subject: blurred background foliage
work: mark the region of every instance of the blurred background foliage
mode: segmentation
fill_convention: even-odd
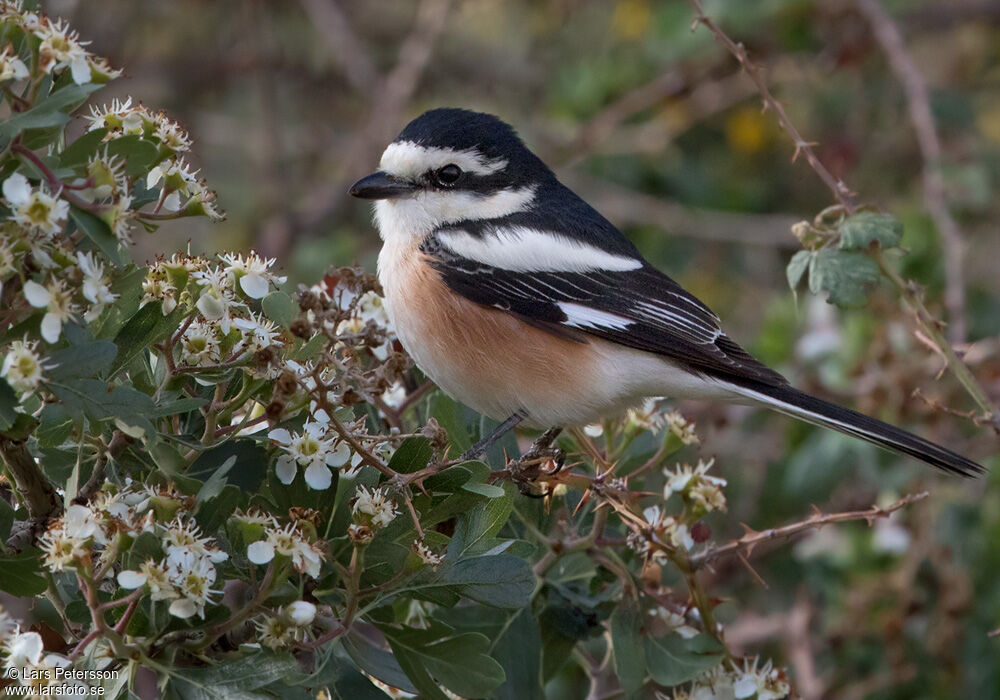
[[[383,147],[407,121],[429,107],[455,105],[493,112],[508,120],[561,177],[627,233],[649,258],[717,310],[733,335],[803,388],[913,428],[993,466],[993,475],[973,484],[936,476],[915,464],[843,437],[757,411],[725,406],[680,405],[698,423],[702,454],[717,457],[720,473],[730,479],[730,513],[713,521],[720,534],[739,535],[741,521],[759,530],[807,513],[812,502],[827,510],[859,507],[927,486],[933,493],[880,531],[853,525],[828,530],[775,554],[756,552],[751,568],[735,560],[716,569],[714,589],[733,598],[727,638],[789,665],[797,679],[810,672],[841,698],[1000,697],[1000,639],[987,634],[1000,626],[1000,475],[996,436],[913,396],[914,390],[961,411],[973,407],[950,376],[937,377],[943,363],[921,342],[891,289],[883,284],[865,309],[845,312],[786,288],[784,266],[798,245],[789,226],[830,204],[830,194],[804,163],[791,163],[792,147],[733,60],[704,30],[692,32],[691,8],[679,0],[453,0],[336,2],[332,0],[175,0],[168,2],[46,0],[43,9],[69,20],[102,56],[129,72],[99,97],[126,96],[165,109],[189,129],[197,144],[195,164],[218,190],[228,221],[214,226],[202,222],[137,239],[139,261],[189,245],[194,252],[250,248],[278,258],[292,282],[313,282],[332,264],[359,263],[372,270],[379,245],[367,206],[345,196],[349,183],[372,170]],[[921,160],[902,90],[865,21],[850,0],[714,0],[704,9],[765,68],[769,85],[825,164],[869,202],[896,214],[905,223],[903,273],[927,285],[929,306],[940,314],[944,279],[940,240],[922,202]],[[1000,178],[1000,2],[977,0],[885,0],[928,86],[943,150],[946,197],[963,230],[969,340],[965,358],[995,400],[1000,396],[1000,283],[997,182]],[[553,681],[552,694],[573,698],[580,686],[565,678]]]

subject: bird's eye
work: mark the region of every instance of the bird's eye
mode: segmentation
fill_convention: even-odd
[[[455,184],[463,174],[461,168],[454,164],[447,164],[438,170],[435,174],[435,178],[439,184],[446,186],[450,186]]]

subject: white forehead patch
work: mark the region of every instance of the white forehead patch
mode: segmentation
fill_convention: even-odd
[[[508,161],[504,159],[488,159],[475,149],[458,150],[449,148],[424,146],[409,141],[393,142],[385,149],[380,162],[380,169],[395,176],[412,179],[417,177],[430,170],[435,170],[452,163],[464,171],[479,175],[491,175],[506,168]]]
[[[627,271],[642,267],[642,261],[634,258],[609,253],[591,245],[552,232],[540,231],[521,226],[510,226],[479,236],[474,236],[463,230],[438,232],[437,237],[443,246],[454,254],[494,267],[517,272],[585,272],[598,270],[613,271]]]

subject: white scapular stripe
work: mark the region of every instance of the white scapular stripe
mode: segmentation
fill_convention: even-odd
[[[559,302],[558,306],[568,318],[564,324],[579,328],[608,328],[616,330],[624,329],[631,325],[633,321],[618,315],[570,302]]]
[[[479,175],[491,175],[506,168],[508,161],[504,159],[489,159],[475,149],[458,150],[449,148],[424,146],[408,141],[392,142],[381,156],[380,167],[383,171],[400,177],[415,178],[430,170],[435,170],[449,164],[455,164],[464,171]]]
[[[438,238],[443,246],[455,254],[490,266],[512,271],[535,272],[584,272],[597,270],[622,271],[642,268],[642,261],[629,257],[613,254],[579,241],[571,239],[557,233],[540,231],[520,226],[510,226],[476,236],[461,230],[439,232]]]

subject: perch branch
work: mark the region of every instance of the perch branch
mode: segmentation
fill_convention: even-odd
[[[816,529],[828,524],[858,520],[865,520],[870,526],[876,519],[887,517],[894,512],[927,497],[929,493],[925,491],[909,495],[884,508],[873,505],[868,509],[825,514],[816,509],[812,516],[804,520],[783,526],[762,531],[755,531],[744,525],[746,532],[742,537],[733,540],[723,545],[711,547],[690,557],[691,567],[696,568],[716,559],[733,553],[744,552],[748,555],[760,544],[768,541],[786,538],[811,529]]]
[[[780,126],[790,135],[795,147],[793,162],[800,155],[804,156],[811,167],[832,192],[837,200],[848,214],[853,214],[856,209],[854,195],[844,182],[834,176],[821,162],[812,148],[813,144],[804,139],[785,112],[784,108],[771,93],[766,81],[757,66],[751,62],[743,44],[735,42],[705,14],[700,0],[686,0],[695,13],[695,25],[702,24],[714,35],[717,41],[733,55],[756,86],[762,98],[765,111],[770,110],[775,114]]]

